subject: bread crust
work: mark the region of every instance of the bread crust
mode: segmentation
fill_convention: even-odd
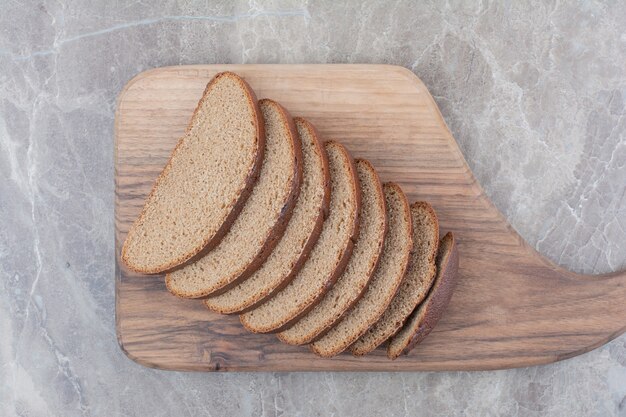
[[[458,280],[458,271],[459,257],[455,239],[452,233],[448,232],[442,240],[440,247],[444,247],[444,240],[451,240],[448,252],[440,254],[438,261],[438,274],[427,297],[413,314],[417,313],[421,309],[422,316],[418,323],[414,324],[415,328],[410,337],[405,340],[402,347],[393,352],[391,350],[391,342],[387,349],[387,354],[390,359],[395,359],[402,354],[407,354],[430,333],[444,313],[447,306],[451,298]]]
[[[375,323],[378,321],[395,296],[396,293],[399,288],[407,268],[410,255],[410,250],[407,250],[403,257],[402,262],[404,267],[400,274],[401,278],[394,283],[395,287],[389,297],[384,302],[385,308],[378,314],[370,320],[367,323],[363,330],[355,340],[356,340]],[[404,222],[407,226],[407,230],[405,230],[411,241],[409,246],[412,248],[413,242],[412,221],[409,203],[406,196],[399,185],[393,182],[388,182],[383,185],[389,187],[391,187],[400,195],[403,200],[403,209]],[[347,349],[354,341],[351,342],[344,345],[339,351],[328,354],[318,349],[313,342],[309,346],[310,350],[317,355],[323,357],[331,357]],[[365,296],[366,292],[364,292],[361,297]],[[326,331],[328,332],[334,327],[332,327]],[[340,323],[339,320],[336,324]],[[318,341],[321,337],[317,339]]]
[[[344,146],[335,141],[328,141],[323,144],[325,149],[332,146],[338,148],[348,162],[348,168],[351,181],[353,185],[351,188],[355,202],[355,209],[352,214],[353,220],[353,227],[346,246],[332,273],[329,276],[322,289],[316,296],[315,300],[305,308],[293,316],[280,326],[268,331],[262,333],[277,333],[285,330],[290,327],[319,303],[324,295],[332,286],[345,269],[353,249],[355,240],[358,238],[360,221],[361,198],[359,182],[353,158]],[[247,330],[259,333],[258,329],[251,328],[240,315],[240,320],[242,324]]]
[[[318,239],[321,232],[323,223],[328,215],[330,196],[330,176],[328,162],[323,146],[319,139],[319,134],[313,125],[302,117],[295,117],[293,120],[306,128],[309,132],[314,144],[314,148],[322,165],[323,185],[323,197],[313,229],[306,242],[298,259],[289,274],[273,289],[264,294],[250,303],[246,303],[245,307],[240,309],[226,310],[210,305],[207,300],[204,303],[209,310],[222,314],[242,314],[254,309],[283,289],[289,284],[301,269]]]
[[[228,283],[217,289],[192,292],[183,292],[171,286],[171,276],[168,272],[166,276],[166,285],[169,291],[182,298],[202,298],[221,294],[234,287],[247,278],[260,267],[280,240],[291,217],[296,202],[299,195],[302,181],[302,155],[301,142],[292,118],[288,111],[278,103],[269,99],[263,99],[259,101],[259,107],[262,105],[268,105],[273,107],[282,115],[283,127],[289,133],[292,157],[294,161],[294,169],[292,173],[292,180],[288,194],[280,214],[275,224],[269,232],[263,245],[258,251],[254,257],[253,261],[246,266],[237,276]]]
[[[303,339],[293,344],[301,345],[313,342],[320,339],[330,331],[337,323],[343,319],[346,315],[364,295],[374,274],[374,273],[378,266],[385,236],[387,232],[388,225],[386,211],[384,194],[381,182],[377,172],[371,163],[371,162],[365,159],[356,159],[355,164],[362,164],[366,165],[368,169],[375,179],[374,184],[376,188],[377,202],[379,208],[384,214],[384,221],[382,233],[382,238],[379,243],[378,252],[375,262],[370,266],[367,281],[355,299],[350,302],[345,310],[324,327],[322,331],[312,338],[308,339]],[[289,343],[279,334],[278,338],[285,343]]]
[[[427,295],[436,277],[436,268],[435,264],[439,246],[439,229],[438,218],[432,206],[428,202],[419,201],[411,204],[411,213],[425,210],[433,223],[434,243],[428,254],[427,262],[433,267],[431,268],[428,287],[420,294],[414,294],[422,297],[411,300],[415,303],[411,309],[412,312]],[[383,334],[383,333],[378,334],[377,340],[372,340],[367,346],[361,343],[357,348],[357,342],[350,347],[351,353],[355,356],[362,356],[367,354],[398,333],[410,315],[410,313],[398,321],[394,321],[395,327],[392,333]],[[402,282],[408,279],[409,269],[408,266],[398,290],[402,288]],[[413,230],[414,236],[418,231],[413,223]],[[412,249],[411,257],[416,250]],[[381,320],[384,318],[385,314],[382,315]],[[390,305],[392,306],[395,296]],[[400,317],[394,317],[395,320]],[[415,246],[415,239],[413,239],[414,244]],[[410,259],[409,264],[412,264]]]
[[[193,113],[184,135],[180,138],[164,168],[155,181],[146,201],[150,200],[162,180],[170,171],[173,156],[177,153],[184,140],[190,132],[198,115],[199,110],[213,87],[221,77],[233,77],[246,94],[247,101],[254,114],[254,122],[256,130],[256,156],[248,171],[248,174],[243,187],[231,203],[232,208],[222,224],[212,237],[206,237],[201,244],[185,255],[167,262],[160,266],[152,268],[140,268],[130,262],[127,255],[127,239],[129,234],[133,232],[136,224],[140,223],[144,216],[146,209],[145,205],[130,229],[121,251],[120,258],[124,265],[132,271],[144,274],[156,274],[174,271],[194,262],[219,244],[242,209],[251,192],[260,172],[261,165],[264,156],[265,140],[264,125],[257,99],[255,93],[246,81],[235,73],[226,71],[216,74],[208,83]]]

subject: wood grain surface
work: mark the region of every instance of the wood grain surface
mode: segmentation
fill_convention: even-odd
[[[116,243],[116,321],[119,344],[130,358],[146,366],[173,370],[268,371],[383,371],[496,369],[543,364],[575,356],[606,343],[626,330],[626,272],[597,276],[577,275],[549,262],[526,244],[495,208],[476,181],[425,86],[412,72],[400,67],[381,65],[211,65],[161,68],[142,73],[129,82],[120,95],[116,116],[115,205]],[[139,212],[153,182],[185,128],[203,90],[212,76],[221,71],[234,70],[248,81],[260,97],[277,99],[295,116],[304,116],[316,125],[324,139],[337,139],[357,157],[370,159],[383,180],[399,182],[411,201],[428,200],[439,214],[442,237],[448,230],[456,234],[460,258],[459,283],[446,313],[432,333],[407,356],[390,362],[382,348],[360,359],[345,353],[333,359],[319,359],[306,348],[281,344],[274,335],[248,334],[235,316],[223,316],[210,312],[197,300],[181,300],[167,293],[162,276],[141,276],[128,271],[119,263],[120,249],[129,227]]]

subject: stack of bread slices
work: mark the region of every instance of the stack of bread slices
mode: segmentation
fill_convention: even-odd
[[[128,233],[120,256],[126,267],[147,274],[166,273],[167,290],[178,297],[201,299],[208,309],[223,314],[238,314],[244,328],[256,333],[276,333],[280,340],[291,345],[308,345],[315,354],[328,358],[347,350],[358,357],[366,354],[387,342],[387,354],[392,360],[407,352],[430,332],[447,306],[455,284],[458,258],[453,234],[447,233],[441,240],[436,212],[426,201],[410,203],[398,183],[382,183],[370,161],[353,158],[340,142],[322,140],[313,125],[303,118],[293,118],[280,104],[269,99],[257,100],[250,86],[237,74],[226,72],[218,74],[209,82],[188,127],[156,182],[139,216]]]

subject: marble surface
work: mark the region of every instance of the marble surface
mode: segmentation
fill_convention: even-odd
[[[551,365],[525,369],[470,373],[342,374],[210,374],[165,372],[144,368],[127,359],[117,346],[114,327],[113,172],[113,122],[116,97],[125,83],[138,72],[165,65],[205,63],[391,63],[411,68],[430,88],[469,163],[486,192],[525,239],[549,258],[575,271],[602,273],[626,268],[626,6],[626,2],[500,1],[393,2],[253,1],[210,1],[2,0],[0,18],[0,403],[1,416],[115,416],[331,415],[536,416],[626,416],[626,335],[586,355]]]

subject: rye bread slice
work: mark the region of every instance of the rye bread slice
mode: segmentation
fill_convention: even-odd
[[[322,225],[327,214],[330,195],[330,176],[325,152],[313,126],[303,118],[294,118],[302,143],[303,165],[303,177],[301,191],[283,237],[259,270],[233,288],[220,295],[210,297],[203,302],[210,310],[225,314],[242,313],[257,306],[287,285],[301,268],[317,240],[321,231]]]
[[[383,188],[385,196],[388,220],[387,230],[379,263],[364,295],[356,304],[326,335],[310,344],[312,351],[323,357],[331,357],[345,350],[374,324],[382,315],[392,300],[405,274],[413,244],[412,235],[412,222],[409,204],[405,195],[399,186],[394,183],[386,183]]]
[[[434,280],[436,273],[436,267],[435,263],[439,241],[439,229],[437,217],[432,207],[427,202],[416,202],[411,205],[411,209],[413,225],[413,248],[405,276],[398,290],[391,303],[381,318],[362,336],[349,348],[354,356],[362,356],[370,352],[399,331],[407,318],[421,301],[425,298]]]
[[[402,354],[406,354],[425,338],[435,326],[443,314],[451,298],[457,282],[457,273],[459,260],[454,235],[450,232],[445,235],[440,244],[436,263],[437,267],[437,275],[426,298],[411,315],[402,329],[391,339],[387,349],[388,358],[395,359]]]
[[[357,160],[355,164],[361,189],[361,196],[360,231],[351,257],[344,272],[318,305],[291,327],[278,335],[279,339],[288,344],[299,345],[308,343],[321,336],[327,331],[355,304],[365,291],[376,267],[382,250],[386,228],[386,218],[385,199],[381,183],[373,166],[367,160]]]
[[[266,99],[259,102],[264,121],[266,136],[264,158],[260,174],[251,194],[237,218],[219,245],[195,262],[166,275],[166,283],[168,290],[178,296],[186,298],[197,298],[222,292],[232,287],[258,269],[276,245],[283,233],[291,214],[299,193],[302,173],[302,158],[300,140],[290,115],[276,102]]]
[[[219,243],[242,208],[251,191],[263,158],[264,142],[263,123],[254,93],[244,80],[233,73],[225,72],[216,75],[208,84],[194,112],[184,135],[178,142],[168,162],[157,179],[138,218],[128,232],[121,253],[121,260],[129,269],[142,273],[158,273],[173,269],[196,259]]]
[[[304,265],[288,286],[255,309],[241,315],[240,319],[245,328],[251,331],[260,333],[279,332],[288,328],[317,304],[331,287],[344,270],[353,249],[354,241],[358,236],[360,207],[360,190],[353,160],[345,148],[337,142],[326,142],[325,147],[329,164],[331,184],[331,189],[329,215],[324,222],[320,236]]]

